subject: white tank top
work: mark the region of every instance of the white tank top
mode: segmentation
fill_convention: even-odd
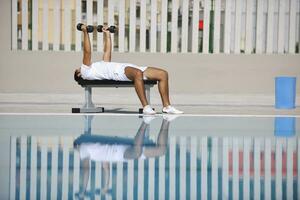
[[[93,64],[89,67],[85,65],[82,65],[81,68],[81,72],[82,78],[89,80],[97,80],[110,79],[114,79],[116,75],[120,73],[124,73],[124,65],[127,65],[124,63],[108,62],[100,61],[99,62],[91,63]]]

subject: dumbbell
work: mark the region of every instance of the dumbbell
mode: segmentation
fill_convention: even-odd
[[[108,28],[106,29],[111,33],[115,33],[116,31],[116,27],[115,26],[111,26]],[[103,25],[98,25],[97,28],[98,33],[99,32],[103,32],[102,29],[103,29]]]
[[[88,33],[90,33],[94,31],[94,27],[92,25],[88,25],[86,28]],[[82,31],[82,25],[85,25],[81,23],[78,23],[77,25],[77,29],[78,31]]]

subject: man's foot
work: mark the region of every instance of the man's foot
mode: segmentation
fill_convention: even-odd
[[[170,105],[166,107],[163,107],[162,111],[163,113],[172,114],[183,114],[184,112],[179,110],[174,107]]]
[[[146,105],[143,109],[143,114],[148,115],[155,115],[156,113],[150,105]]]

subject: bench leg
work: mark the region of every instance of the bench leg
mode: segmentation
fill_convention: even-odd
[[[84,134],[92,135],[91,134],[91,130],[93,115],[85,115],[84,118],[85,118],[84,129]]]
[[[90,87],[85,87],[85,103],[83,107],[84,108],[95,108],[95,106],[92,101],[92,88]]]
[[[104,112],[104,108],[102,107],[95,107],[95,106],[92,101],[92,88],[90,87],[85,87],[85,103],[82,108],[72,108],[72,113],[99,113]]]

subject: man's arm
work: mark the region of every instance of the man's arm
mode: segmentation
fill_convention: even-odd
[[[83,25],[82,29],[84,36],[83,53],[83,64],[87,66],[90,66],[91,64],[91,47],[89,35],[88,33],[85,25]]]
[[[103,30],[105,43],[104,41],[104,48],[103,61],[107,62],[111,62],[111,52],[112,48],[111,39],[110,33],[107,29],[107,27],[104,27]]]

